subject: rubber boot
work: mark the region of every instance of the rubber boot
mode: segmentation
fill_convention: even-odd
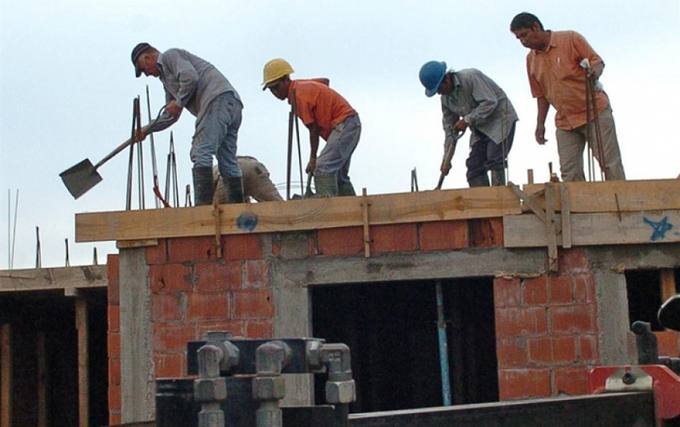
[[[226,180],[228,192],[228,203],[245,203],[244,196],[243,185],[243,181],[242,177],[227,177]]]
[[[213,187],[213,180],[212,167],[208,166],[209,167],[194,167],[192,170],[194,190],[194,205],[196,206],[212,204],[214,188]]]
[[[505,170],[503,169],[493,169],[495,170],[491,170],[491,185],[494,186],[504,186],[506,185],[505,174]]]
[[[314,176],[315,187],[316,193],[316,197],[333,197],[338,196],[339,191],[338,188],[337,178],[335,174],[327,175],[322,175],[318,174]]]
[[[356,193],[354,188],[351,182],[347,181],[348,182],[343,182],[338,185],[338,192],[339,196],[356,196]]]
[[[472,187],[476,187],[489,186],[489,182],[488,177],[486,173],[479,175],[471,179],[468,179],[469,186]]]

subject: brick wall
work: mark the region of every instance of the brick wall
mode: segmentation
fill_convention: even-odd
[[[559,273],[524,279],[514,278],[495,278],[494,286],[497,350],[499,373],[499,395],[501,400],[543,397],[565,394],[573,395],[587,393],[587,374],[589,369],[598,362],[595,283],[583,251],[578,249],[561,250]]]

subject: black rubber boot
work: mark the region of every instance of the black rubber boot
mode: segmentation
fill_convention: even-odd
[[[228,192],[228,203],[243,203],[245,202],[244,198],[243,183],[242,177],[227,177],[226,180]]]
[[[338,196],[339,191],[338,188],[337,178],[335,174],[327,175],[320,175],[318,174],[314,176],[315,187],[316,193],[316,197],[333,197]]]
[[[355,190],[351,182],[347,180],[347,182],[340,183],[338,186],[338,192],[339,196],[355,196],[356,194]]]
[[[493,169],[495,170],[491,170],[491,185],[494,186],[505,186],[506,184],[505,171],[504,169]]]
[[[486,173],[479,175],[471,179],[468,179],[469,186],[472,187],[476,187],[489,186],[489,181],[488,177]]]
[[[194,205],[196,206],[212,204],[214,191],[213,180],[212,167],[194,167],[192,170],[194,190]]]

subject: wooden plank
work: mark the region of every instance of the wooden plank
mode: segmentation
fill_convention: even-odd
[[[569,182],[563,183],[568,189],[570,196],[570,208],[572,213],[619,212],[627,212],[680,209],[680,180],[676,179],[666,180],[614,181],[594,182]],[[531,196],[544,188],[542,184],[524,185],[523,191]],[[538,201],[542,206],[544,201]],[[559,202],[557,210],[561,209]]]
[[[0,271],[0,293],[5,292],[47,290],[60,290],[70,288],[94,288],[107,286],[106,269],[105,265],[99,266],[86,266],[54,268],[8,270]]]
[[[569,193],[568,187],[562,184],[559,185],[560,191],[560,198],[562,202],[561,209],[561,222],[562,240],[562,244],[563,248],[571,248],[572,244],[571,227],[571,211]]]
[[[36,339],[37,371],[37,427],[48,427],[48,403],[47,399],[48,382],[47,357],[46,334],[42,331],[38,331]]]
[[[78,351],[78,396],[79,418],[79,427],[89,427],[89,379],[88,372],[89,368],[88,347],[88,310],[87,301],[83,298],[78,298],[75,302],[77,338],[78,344],[77,353]]]
[[[0,327],[0,427],[12,427],[12,421],[11,417],[13,404],[12,385],[13,376],[12,343],[12,329],[10,324],[2,324]]]
[[[119,249],[138,248],[143,247],[158,246],[158,239],[145,239],[143,240],[121,240],[116,242],[116,248]]]
[[[545,183],[545,205],[546,203],[544,230],[544,235],[546,239],[548,248],[548,268],[550,272],[558,272],[558,260],[557,237],[555,206],[556,204],[556,197],[554,185],[550,183]]]
[[[221,234],[257,233],[332,228],[348,226],[362,226],[363,222],[361,205],[366,199],[371,205],[371,225],[492,217],[520,213],[519,201],[508,187],[491,187],[378,195],[363,197],[342,197],[248,204],[221,205]],[[190,208],[160,209],[76,214],[76,242],[147,239],[192,236],[209,236],[215,233],[211,205]],[[239,220],[247,215],[248,221]]]
[[[363,228],[364,250],[364,256],[369,259],[370,255],[370,241],[369,218],[369,208],[370,204],[367,199],[367,192],[366,188],[362,188],[362,197],[364,198],[364,202],[362,202],[362,212]]]
[[[673,269],[661,269],[660,271],[661,287],[662,303],[669,299],[671,297],[677,294],[676,287],[675,273]]]
[[[629,213],[621,213],[621,218],[615,213],[571,214],[572,245],[576,246],[597,245],[680,243],[680,210],[666,210],[664,211]],[[544,224],[533,214],[504,216],[504,239],[505,247],[545,247],[547,243],[544,231]],[[562,237],[558,234],[558,245],[562,245]],[[557,215],[559,221],[561,215]]]

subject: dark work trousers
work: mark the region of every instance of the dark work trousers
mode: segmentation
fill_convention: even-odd
[[[490,170],[500,170],[504,168],[504,162],[512,146],[515,129],[515,122],[512,127],[505,141],[505,144],[497,144],[486,135],[475,129],[471,130],[480,138],[471,146],[468,159],[466,161],[467,173],[466,175],[468,182],[482,175],[486,174]]]

